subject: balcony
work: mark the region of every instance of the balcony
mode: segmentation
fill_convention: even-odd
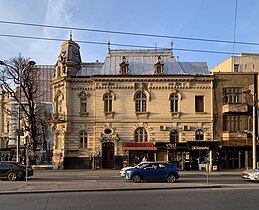
[[[226,104],[224,105],[223,105],[222,109],[222,113],[231,113],[229,112],[234,113],[240,113],[240,112],[244,113],[248,112],[248,105],[246,104]]]
[[[242,132],[232,132],[234,133],[228,132],[224,132],[222,136],[222,145],[225,146],[251,146],[252,144],[252,140],[248,133]]]
[[[248,138],[248,134],[244,132],[228,132],[224,131],[222,135],[222,140],[237,139],[244,139]]]

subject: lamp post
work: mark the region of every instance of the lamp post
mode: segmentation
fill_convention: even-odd
[[[24,66],[23,68],[21,64],[19,67],[18,77],[19,83],[19,95],[18,100],[19,98],[18,115],[18,123],[17,136],[18,134],[17,143],[16,158],[16,162],[19,162],[20,160],[20,137],[22,132],[21,131],[21,121],[20,123],[21,117],[20,113],[21,109],[21,82],[23,71],[29,66],[33,66],[37,63],[35,61],[31,60]],[[4,65],[8,67],[10,67],[9,65],[4,62],[0,60],[0,65]]]
[[[256,130],[256,102],[257,102],[256,98],[256,94],[255,93],[253,97],[252,98],[251,90],[249,89],[247,89],[243,91],[243,93],[249,95],[250,99],[251,98],[253,105],[253,117],[252,115],[253,120],[253,124],[252,139],[252,155],[253,169],[256,169],[257,168],[256,163],[257,162],[256,159],[256,132],[255,134]]]

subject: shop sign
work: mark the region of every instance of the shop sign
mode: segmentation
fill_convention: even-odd
[[[167,145],[166,143],[166,148],[169,149],[173,149],[177,148],[177,144],[175,143],[168,143]]]
[[[152,142],[124,142],[123,145],[123,147],[154,147],[154,143]]]
[[[192,146],[192,150],[209,150],[209,146]]]

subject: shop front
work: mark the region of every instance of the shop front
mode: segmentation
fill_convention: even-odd
[[[152,142],[124,142],[122,143],[123,155],[123,167],[132,166],[133,166],[139,163],[144,160],[149,161],[155,161],[155,156],[156,148],[154,143]]]
[[[211,168],[209,169],[212,170],[218,170],[218,141],[193,141],[187,143],[187,146],[190,151],[190,170],[205,170],[207,164],[209,163]]]
[[[173,143],[167,142],[156,142],[155,145],[157,149],[156,154],[156,160],[159,161],[168,161],[173,163],[178,170],[185,170],[185,168],[188,164],[189,158],[189,152],[187,149],[187,144],[185,143],[181,143],[177,142]],[[161,155],[162,153],[163,155],[163,156]]]

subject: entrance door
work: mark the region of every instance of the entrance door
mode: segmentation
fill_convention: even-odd
[[[107,143],[103,143],[102,149],[103,153],[102,160],[103,164],[103,168],[114,168],[114,143],[108,142]]]

